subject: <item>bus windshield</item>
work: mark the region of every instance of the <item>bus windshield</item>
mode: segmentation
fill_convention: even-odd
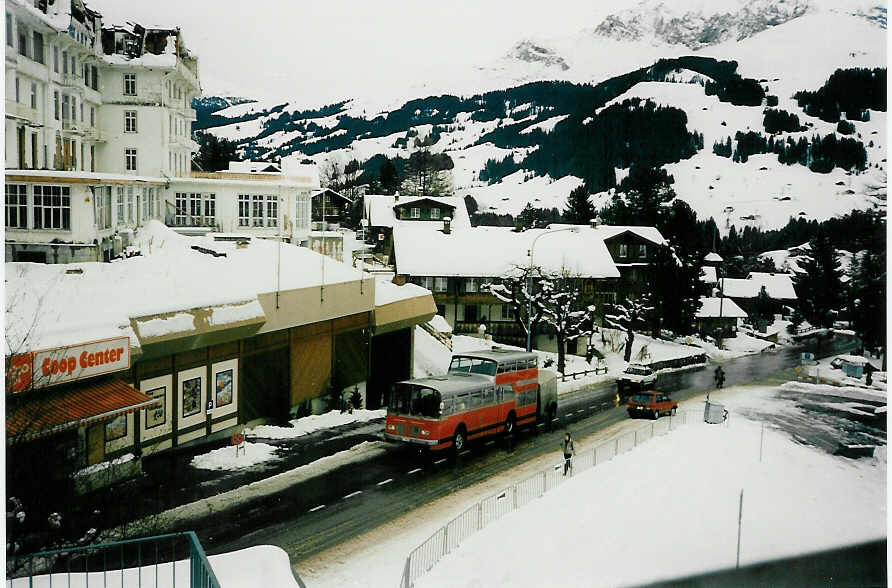
[[[432,388],[411,384],[400,383],[395,386],[389,406],[392,413],[430,418],[439,418],[441,410],[441,400],[440,393]]]
[[[492,360],[459,356],[453,356],[449,369],[449,373],[471,373],[495,376],[497,371],[497,363]]]

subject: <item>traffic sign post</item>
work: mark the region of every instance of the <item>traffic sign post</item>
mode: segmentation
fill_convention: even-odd
[[[231,440],[232,445],[236,447],[236,457],[238,457],[239,451],[246,452],[245,441],[245,437],[243,433],[237,432],[232,435]]]

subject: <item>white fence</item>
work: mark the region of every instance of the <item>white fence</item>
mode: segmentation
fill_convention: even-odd
[[[412,588],[416,579],[428,571],[443,557],[456,548],[468,537],[506,514],[523,506],[569,478],[562,475],[563,462],[543,470],[505,489],[476,503],[435,532],[407,556],[400,584],[400,588]],[[573,460],[573,474],[596,466],[632,449],[655,436],[665,434],[686,423],[702,420],[702,412],[698,411],[678,411],[676,415],[654,421],[637,429],[615,437],[592,448],[579,452]]]

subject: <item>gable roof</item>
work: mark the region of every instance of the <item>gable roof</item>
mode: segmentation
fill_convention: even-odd
[[[412,205],[416,205],[422,202],[427,202],[455,210],[456,206],[454,203],[444,198],[439,198],[424,196],[421,197],[407,198],[403,199],[402,197],[399,201],[395,201],[393,208],[400,208]]]
[[[329,188],[324,188],[326,189],[319,190],[313,193],[311,196],[312,199],[316,199],[319,195],[327,194],[334,197],[339,199],[347,203],[352,203],[353,201],[351,198]]]
[[[453,230],[457,229],[470,228],[471,224],[463,198],[459,197],[433,197],[429,196],[413,197],[406,197],[400,196],[397,203],[394,196],[384,195],[371,195],[367,194],[363,198],[365,217],[369,222],[369,227],[395,227],[401,224],[408,224],[422,227],[428,231],[442,231],[443,227],[442,221],[397,220],[394,210],[394,206],[426,199],[448,206],[454,207],[451,226]]]
[[[429,230],[404,222],[394,228],[394,243],[397,274],[416,276],[479,277],[500,277],[511,273],[515,268],[527,266],[530,262],[527,253],[534,239],[548,231],[544,229],[532,229],[518,233],[507,227],[478,227],[453,231],[449,234]],[[548,272],[566,271],[573,275],[588,278],[617,278],[620,274],[601,236],[594,230],[575,232],[566,231],[554,233],[536,242],[533,263]]]
[[[721,283],[722,290],[725,296],[735,298],[756,298],[764,285],[768,295],[774,300],[796,300],[797,296],[793,284],[791,274],[751,272],[747,279],[731,278],[722,278]]]
[[[723,262],[723,258],[718,254],[716,252],[712,252],[705,256],[704,261],[707,262]]]
[[[664,245],[668,243],[656,227],[648,226],[608,225],[601,224],[595,227],[588,225],[578,225],[553,223],[548,225],[549,229],[577,226],[582,231],[592,231],[598,233],[601,239],[605,241],[612,239],[626,233],[631,233],[640,237],[656,245]]]
[[[712,297],[700,297],[701,306],[696,315],[697,318],[745,318],[749,315],[742,309],[732,300],[728,298]]]

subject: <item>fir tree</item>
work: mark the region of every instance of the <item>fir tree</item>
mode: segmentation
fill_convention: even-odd
[[[400,183],[399,175],[397,169],[392,160],[391,161],[388,157],[381,165],[379,173],[380,180],[380,187],[382,194],[391,195],[395,193],[398,190]]]
[[[584,184],[571,191],[568,197],[567,207],[563,214],[567,222],[574,224],[589,224],[595,213],[594,207],[589,198],[588,192]]]
[[[885,249],[875,253],[868,250],[863,251],[853,264],[851,272],[852,322],[854,328],[868,349],[875,349],[886,346],[886,278]]]
[[[810,248],[803,261],[799,264],[804,273],[799,274],[793,279],[802,314],[814,326],[831,327],[835,315],[842,305],[842,288],[840,264],[837,258],[837,253],[825,232],[821,230],[810,242]]]
[[[649,287],[653,295],[654,315],[662,319],[662,326],[679,334],[688,334],[693,332],[694,320],[700,305],[700,297],[706,293],[706,284],[700,280],[700,267],[695,256],[678,255],[671,246],[662,246],[657,249],[651,266]]]

